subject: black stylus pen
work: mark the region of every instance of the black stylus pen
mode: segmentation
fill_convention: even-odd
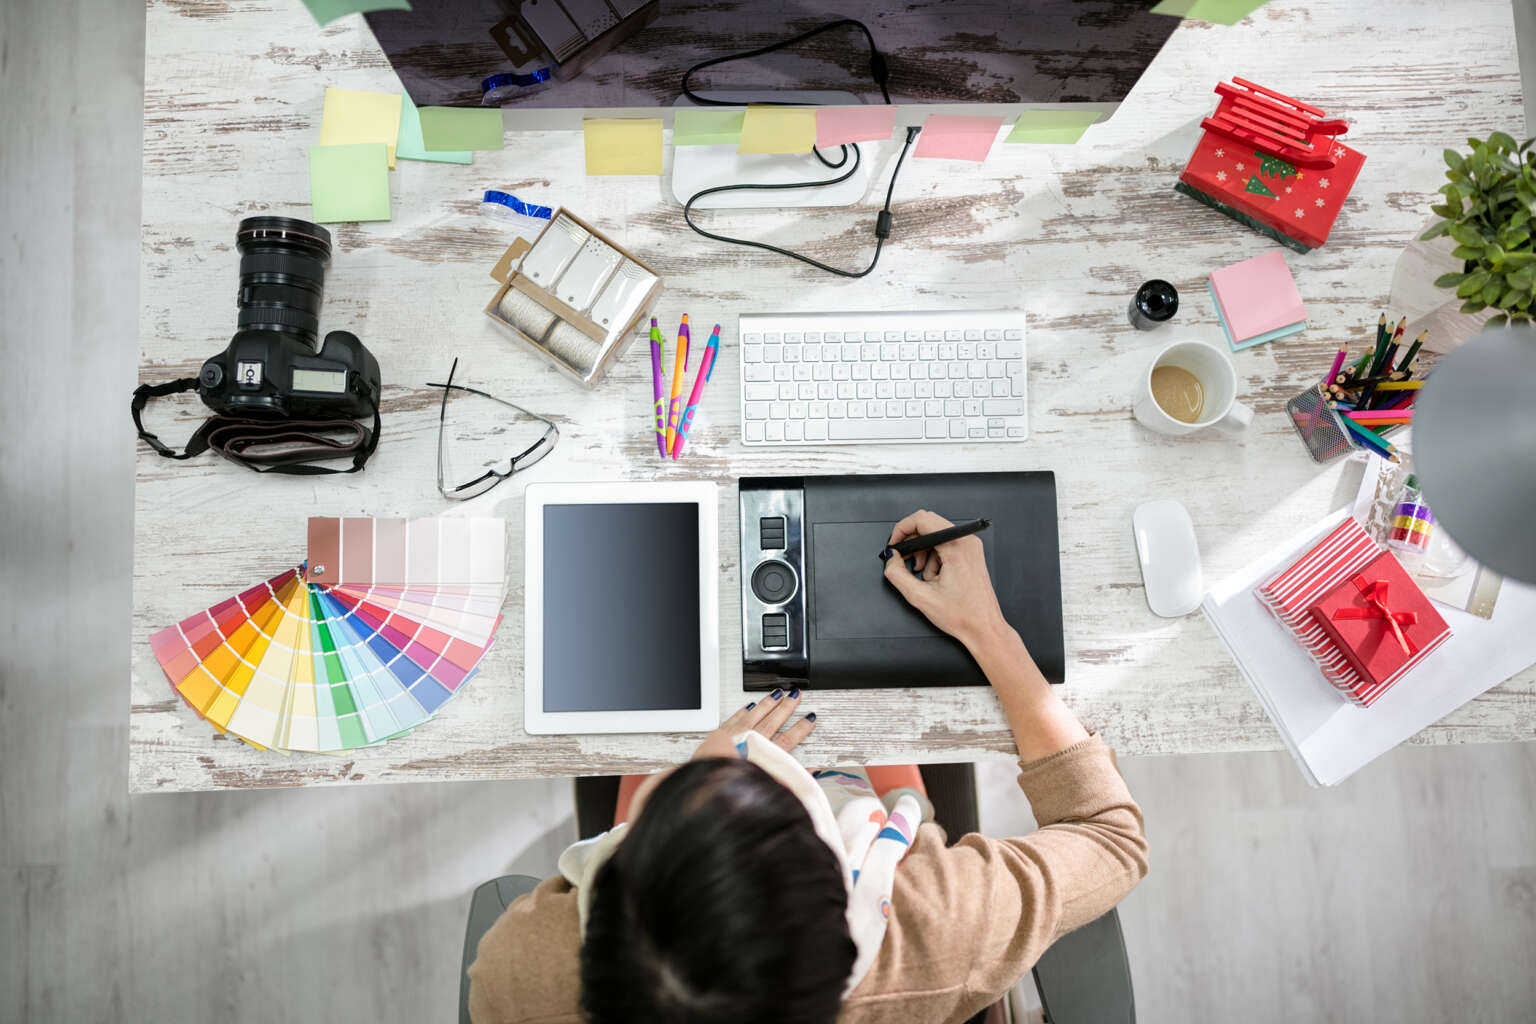
[[[992,523],[987,519],[977,519],[952,526],[929,534],[913,536],[893,545],[888,545],[879,552],[879,559],[886,562],[894,553],[904,559],[920,551],[927,550],[947,542],[978,533],[990,527]]]

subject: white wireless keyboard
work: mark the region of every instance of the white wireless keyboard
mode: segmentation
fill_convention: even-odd
[[[1025,314],[1017,311],[751,314],[739,317],[742,433],[746,445],[1015,441],[1027,437]]]

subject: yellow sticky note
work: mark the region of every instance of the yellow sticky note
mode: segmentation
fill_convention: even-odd
[[[382,143],[386,146],[387,166],[392,170],[396,163],[396,152],[401,116],[402,96],[398,94],[327,88],[325,93],[320,145],[342,145],[372,143]]]
[[[588,118],[583,121],[587,175],[661,175],[663,168],[663,121],[659,118]]]
[[[815,109],[810,107],[750,106],[746,111],[738,144],[738,152],[748,154],[777,154],[810,152],[816,139],[817,130]]]

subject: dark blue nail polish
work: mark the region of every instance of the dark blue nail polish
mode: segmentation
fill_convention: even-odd
[[[752,710],[756,705],[755,701],[746,705],[746,710]]]
[[[805,715],[805,720],[813,722],[816,720],[816,713],[812,712]]]
[[[790,691],[789,696],[794,699],[798,699],[800,695],[800,690],[797,688],[795,688]]]
[[[784,692],[782,688],[776,688],[770,696],[770,699],[776,700],[782,697]]]

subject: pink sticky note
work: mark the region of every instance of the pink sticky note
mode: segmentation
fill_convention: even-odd
[[[931,115],[924,124],[912,156],[919,158],[930,158],[981,161],[986,158],[1003,122],[1003,118],[978,116]]]
[[[888,140],[893,136],[896,111],[895,106],[843,106],[817,109],[817,147],[823,149],[847,143]]]
[[[1210,275],[1210,282],[1234,341],[1238,343],[1306,320],[1306,311],[1293,276],[1280,249],[1271,249],[1263,254],[1213,271]]]

